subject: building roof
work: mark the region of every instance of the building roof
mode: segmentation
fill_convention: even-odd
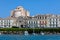
[[[18,18],[14,17],[6,17],[8,18],[4,18],[4,20],[16,20]]]

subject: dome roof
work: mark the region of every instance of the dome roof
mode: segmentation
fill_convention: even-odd
[[[24,8],[21,6],[16,7],[19,9],[20,8]]]

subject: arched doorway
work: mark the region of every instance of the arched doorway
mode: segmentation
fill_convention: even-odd
[[[21,25],[21,28],[23,28],[23,25]]]

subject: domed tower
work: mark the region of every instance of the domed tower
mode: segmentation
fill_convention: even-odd
[[[24,16],[29,16],[29,12],[25,10],[22,6],[18,6],[17,8],[11,11],[11,17],[15,17]]]

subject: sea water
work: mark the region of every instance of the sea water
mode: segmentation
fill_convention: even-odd
[[[60,40],[60,35],[0,35],[0,40]]]

